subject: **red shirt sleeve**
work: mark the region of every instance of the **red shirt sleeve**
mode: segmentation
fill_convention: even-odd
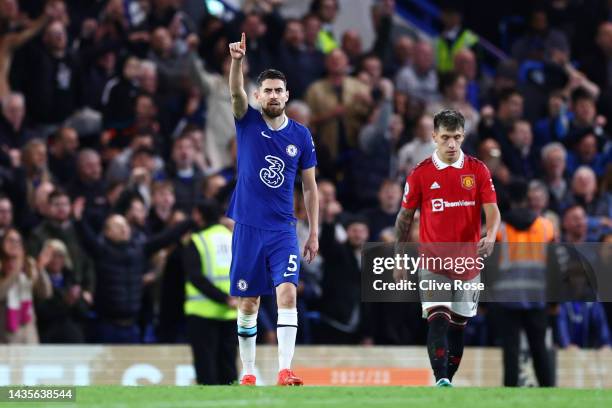
[[[415,169],[408,175],[405,186],[404,191],[404,196],[402,202],[402,206],[405,208],[420,208],[422,196],[421,191],[421,186],[419,180],[418,174]]]
[[[479,196],[481,203],[497,203],[496,193],[495,189],[489,169],[484,164],[480,164],[479,184],[478,188],[479,190]]]

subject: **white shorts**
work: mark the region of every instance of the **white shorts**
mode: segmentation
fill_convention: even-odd
[[[463,317],[472,317],[476,315],[480,290],[452,289],[447,291],[438,289],[442,286],[435,286],[432,288],[428,287],[434,284],[438,285],[446,283],[449,283],[451,288],[453,288],[454,280],[444,275],[434,273],[427,270],[421,269],[419,272],[419,290],[422,307],[422,317],[427,319],[429,310],[433,308],[442,306]],[[463,282],[473,283],[475,284],[480,283],[480,274],[472,279]],[[420,285],[423,280],[429,281],[426,290]]]

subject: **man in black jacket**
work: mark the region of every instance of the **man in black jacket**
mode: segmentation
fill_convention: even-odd
[[[140,336],[137,321],[140,312],[143,289],[143,276],[146,271],[147,262],[150,255],[176,241],[193,226],[193,222],[188,220],[178,224],[172,228],[143,242],[133,240],[131,228],[124,217],[116,214],[108,217],[105,223],[102,237],[98,238],[93,231],[87,219],[83,217],[85,201],[82,197],[74,202],[73,210],[77,230],[81,237],[83,245],[96,264],[96,291],[94,303],[98,318],[94,340],[101,343],[138,343]]]
[[[361,249],[368,239],[369,232],[366,218],[354,217],[346,222],[347,240],[343,243],[338,242],[335,237],[335,215],[329,208],[323,215],[323,223],[320,239],[320,253],[324,260],[324,270],[321,283],[322,293],[318,306],[321,316],[321,321],[315,328],[314,332],[315,342],[319,344],[349,344],[368,343],[370,339],[366,329],[368,321],[366,314],[367,310],[361,302]]]

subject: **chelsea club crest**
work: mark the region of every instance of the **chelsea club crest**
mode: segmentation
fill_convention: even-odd
[[[294,157],[297,155],[298,150],[296,146],[292,144],[289,144],[286,149],[286,152],[289,156]]]

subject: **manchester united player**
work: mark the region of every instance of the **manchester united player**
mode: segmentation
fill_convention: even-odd
[[[500,215],[496,202],[496,194],[489,171],[483,162],[463,153],[461,146],[464,140],[464,118],[460,112],[453,110],[444,110],[435,115],[433,137],[437,148],[433,155],[416,166],[407,178],[402,206],[396,221],[396,242],[409,242],[409,233],[415,211],[420,208],[420,220],[419,235],[421,243],[471,243],[477,246],[478,255],[485,257],[491,253],[500,223]],[[463,351],[463,331],[468,319],[476,314],[478,292],[470,290],[455,290],[443,301],[423,301],[423,290],[421,294],[423,317],[427,318],[429,327],[427,340],[428,352],[437,386],[451,386],[452,379],[459,366]],[[480,276],[472,271],[459,275],[442,271],[419,270],[419,278],[439,281],[452,281],[449,276],[478,284]],[[486,221],[486,236],[481,238],[481,207],[485,211]],[[406,271],[396,270],[395,280],[406,279]]]

